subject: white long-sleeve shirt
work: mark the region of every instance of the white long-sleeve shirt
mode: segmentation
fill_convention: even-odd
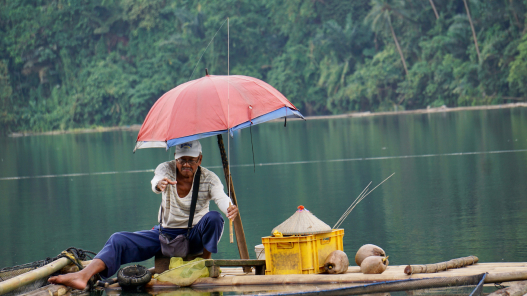
[[[166,177],[172,180],[176,180],[176,160],[161,163],[156,169],[154,177],[151,182],[153,192],[158,194],[162,192],[162,200],[158,215],[159,222],[163,208],[162,227],[173,228],[187,228],[194,184],[187,195],[183,198],[178,196],[176,185],[172,185],[168,184],[164,192],[156,190],[156,186],[159,181]],[[193,226],[197,224],[204,215],[209,212],[209,204],[210,200],[214,200],[220,210],[226,215],[230,200],[223,190],[223,185],[217,175],[208,169],[201,167],[200,185],[193,222]]]

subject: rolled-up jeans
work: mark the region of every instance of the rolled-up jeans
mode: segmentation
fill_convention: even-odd
[[[111,276],[117,272],[122,264],[144,261],[152,257],[161,250],[159,238],[159,224],[152,228],[154,229],[135,232],[118,232],[113,234],[108,240],[100,252],[96,255],[94,259],[100,259],[105,263],[106,269],[100,275],[106,278]],[[212,253],[217,253],[217,246],[223,232],[224,221],[220,213],[214,211],[210,211],[202,217],[198,223],[191,229],[189,236],[189,254],[195,255],[200,254],[205,249]],[[174,238],[178,235],[187,233],[187,228],[167,228],[163,227],[162,232]]]

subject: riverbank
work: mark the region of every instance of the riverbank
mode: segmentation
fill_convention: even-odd
[[[376,116],[395,115],[418,114],[449,112],[479,110],[504,109],[522,107],[527,107],[527,103],[522,102],[520,103],[515,103],[496,105],[475,106],[465,107],[459,107],[449,108],[445,106],[434,108],[401,111],[383,112],[357,112],[335,115],[308,116],[304,118],[307,120],[328,119],[354,117],[365,117]],[[141,124],[135,124],[133,125],[125,126],[103,127],[90,128],[80,129],[62,130],[43,132],[22,132],[12,133],[7,136],[11,137],[35,136],[40,135],[56,135],[82,133],[104,132],[113,131],[139,131]],[[293,120],[302,120],[300,119],[290,119]],[[277,119],[281,121],[283,119]]]

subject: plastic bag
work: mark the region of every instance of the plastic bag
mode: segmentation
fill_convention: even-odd
[[[159,274],[154,275],[154,279],[161,281],[169,282],[173,284],[178,285],[182,287],[186,286],[190,286],[195,281],[199,278],[204,277],[208,277],[209,273],[208,269],[205,265],[206,260],[202,258],[197,258],[191,261],[183,261],[183,259],[179,257],[172,257],[170,260],[169,270]]]

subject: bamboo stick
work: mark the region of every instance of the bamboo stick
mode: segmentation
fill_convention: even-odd
[[[231,219],[229,219],[229,229],[230,233],[229,231],[230,237],[230,243],[233,243],[233,220]],[[230,203],[229,201],[229,208],[232,204],[231,201]]]
[[[409,265],[404,269],[404,273],[408,275],[419,273],[434,273],[451,269],[463,267],[470,265],[475,264],[479,261],[478,257],[474,256],[465,257],[449,260],[449,261],[432,264],[422,265]]]
[[[12,278],[5,281],[0,282],[0,295],[5,294],[20,287],[31,283],[37,280],[48,276],[61,269],[71,262],[66,258],[61,258],[51,263],[36,269]]]
[[[240,259],[250,259],[246,241],[245,235],[242,224],[241,215],[235,193],[233,184],[232,177],[229,172],[229,164],[227,159],[224,145],[222,135],[217,135],[219,150],[220,148],[220,154],[222,159],[222,163],[227,186],[229,186],[232,200],[233,204],[238,207],[238,214],[233,222],[234,226],[234,231],[236,234],[238,250],[240,255]],[[252,268],[244,268],[244,272],[250,272]]]

